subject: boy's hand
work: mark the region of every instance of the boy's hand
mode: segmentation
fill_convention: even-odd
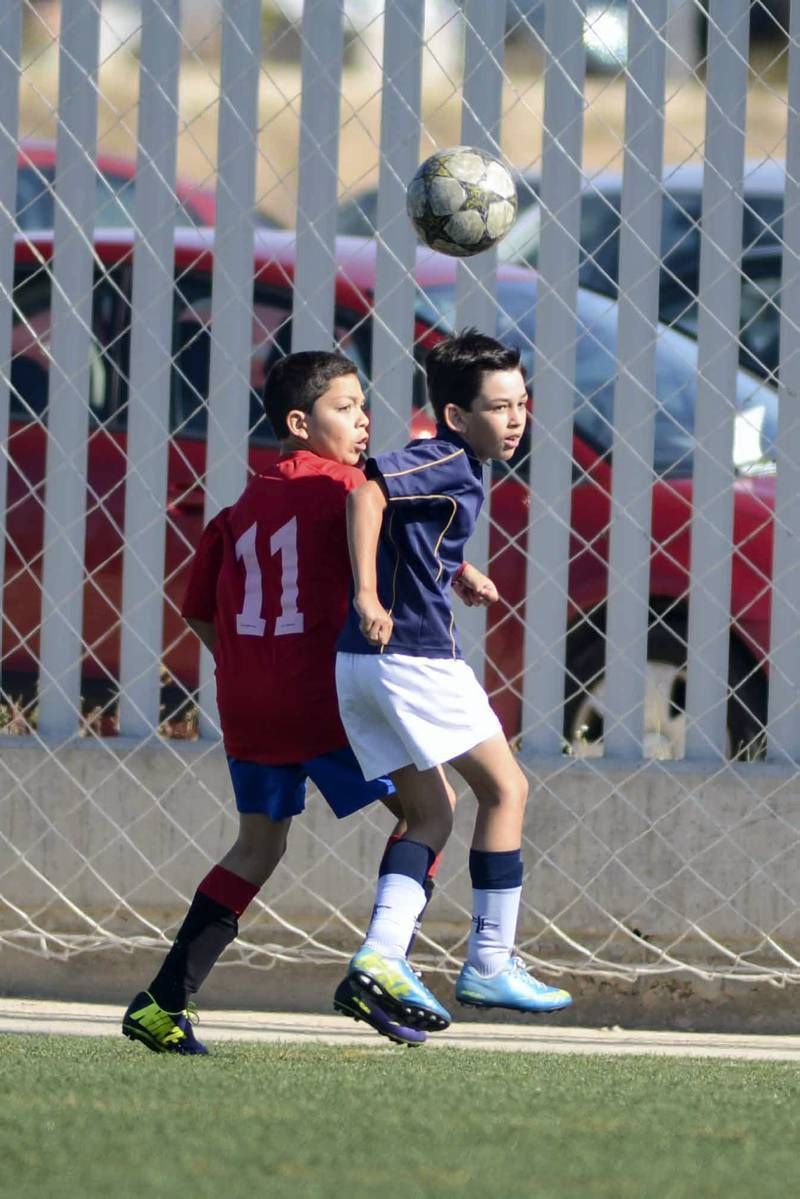
[[[499,599],[499,594],[492,580],[472,565],[467,563],[452,584],[453,590],[466,606],[487,606]]]
[[[354,606],[360,617],[360,630],[367,640],[372,644],[383,646],[387,645],[391,637],[393,628],[393,621],[391,616],[382,605],[377,595],[372,593],[355,595]]]

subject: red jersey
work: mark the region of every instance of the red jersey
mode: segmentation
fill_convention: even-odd
[[[218,705],[227,755],[268,764],[290,764],[344,747],[348,742],[339,717],[335,683],[335,644],[347,615],[351,579],[346,534],[347,494],[365,480],[359,469],[322,458],[305,450],[283,457],[266,473],[253,478],[235,503],[222,511],[206,526],[194,557],[182,612],[183,616],[215,623],[217,639],[214,655]]]

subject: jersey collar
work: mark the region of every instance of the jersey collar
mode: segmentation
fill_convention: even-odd
[[[477,477],[482,478],[483,464],[476,455],[471,445],[455,431],[443,424],[437,423],[435,436],[437,440],[441,440],[453,445],[459,449],[463,449],[469,460],[473,470]]]

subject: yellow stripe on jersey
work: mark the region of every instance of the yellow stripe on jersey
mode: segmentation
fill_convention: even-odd
[[[453,453],[433,461],[424,463],[418,466],[395,472],[380,472],[384,478],[390,478],[399,477],[410,473],[414,473],[433,466],[437,466],[449,461],[460,455],[464,455],[464,449],[459,449]],[[420,498],[432,498],[430,497],[417,497]]]

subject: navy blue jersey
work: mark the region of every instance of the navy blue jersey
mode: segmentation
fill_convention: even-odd
[[[384,649],[368,642],[359,629],[359,618],[352,604],[337,649],[350,653],[399,653],[431,658],[462,657],[455,632],[450,590],[453,575],[463,560],[463,548],[474,528],[484,497],[482,465],[466,442],[455,433],[439,425],[435,438],[411,441],[404,449],[367,460],[366,477],[383,482],[388,499],[378,546],[377,567],[378,594],[382,604],[392,616],[394,624],[391,640]]]

